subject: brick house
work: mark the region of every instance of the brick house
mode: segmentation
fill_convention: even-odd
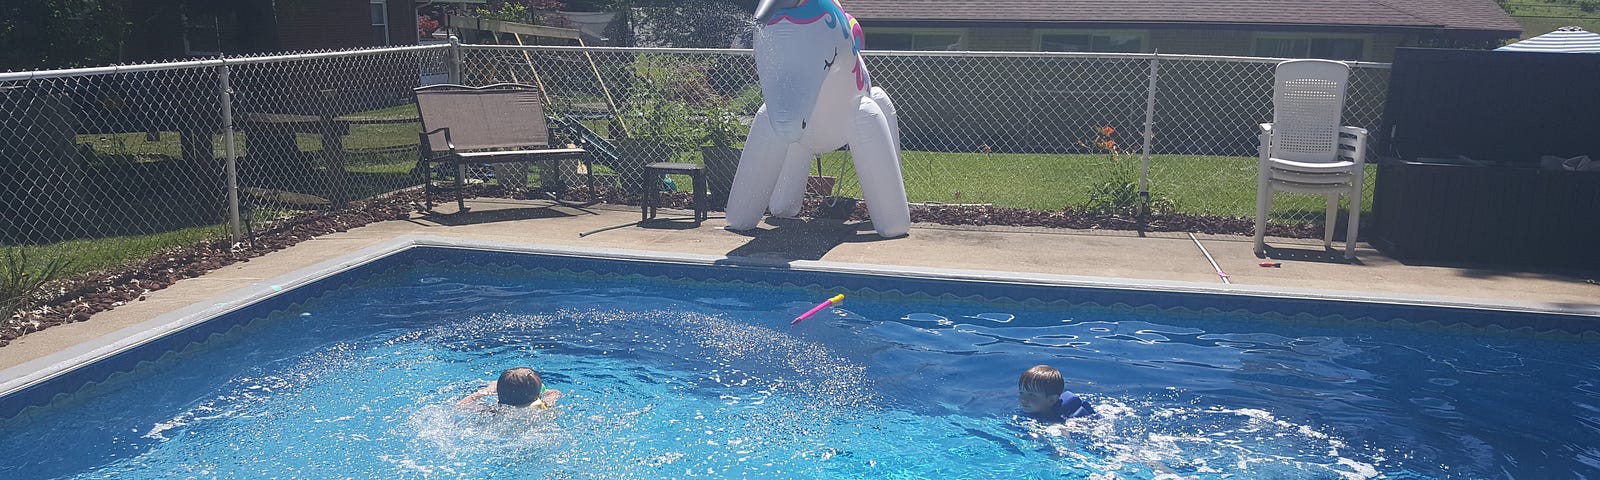
[[[1114,52],[1281,57],[1309,57],[1382,62],[1391,59],[1396,46],[1423,46],[1465,48],[1491,48],[1520,35],[1521,27],[1492,0],[1410,0],[1392,3],[1379,0],[1020,0],[973,1],[929,0],[847,0],[847,10],[861,22],[869,49],[912,50],[1053,51]]]

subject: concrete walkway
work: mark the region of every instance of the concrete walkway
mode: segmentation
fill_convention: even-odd
[[[0,369],[8,368],[76,344],[237,289],[401,236],[420,235],[516,243],[529,243],[760,258],[1041,273],[1066,275],[1223,284],[1208,259],[1187,233],[1156,233],[1141,237],[1133,232],[1001,227],[953,227],[918,223],[907,238],[880,239],[868,225],[828,220],[770,219],[754,232],[725,231],[723,221],[715,218],[698,227],[687,221],[623,227],[580,237],[579,233],[639,220],[638,209],[621,206],[598,206],[590,208],[551,207],[548,202],[479,199],[469,204],[474,210],[462,215],[412,216],[410,220],[388,221],[322,237],[150,293],[146,299],[94,315],[89,321],[59,326],[22,337],[0,351]],[[1195,235],[1235,285],[1324,290],[1342,293],[1428,298],[1459,302],[1532,302],[1545,307],[1600,312],[1600,286],[1585,278],[1563,274],[1404,265],[1369,248],[1358,248],[1358,263],[1345,264],[1339,252],[1324,252],[1319,240],[1271,240],[1278,268],[1260,267],[1249,237]]]

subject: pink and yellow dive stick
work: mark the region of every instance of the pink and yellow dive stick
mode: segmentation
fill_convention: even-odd
[[[842,302],[844,298],[844,294],[839,294],[817,305],[806,312],[798,316],[791,322],[791,327],[809,318],[824,309]]]

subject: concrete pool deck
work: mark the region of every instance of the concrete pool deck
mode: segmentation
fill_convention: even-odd
[[[256,283],[408,235],[479,241],[755,258],[787,261],[802,260],[931,268],[1005,271],[1160,282],[1179,282],[1228,288],[1328,292],[1351,297],[1413,298],[1444,303],[1503,305],[1595,315],[1600,323],[1600,286],[1590,277],[1571,274],[1456,267],[1405,265],[1361,243],[1355,263],[1344,263],[1339,252],[1324,252],[1320,240],[1268,239],[1275,248],[1271,262],[1282,262],[1282,267],[1260,267],[1249,236],[1194,235],[1234,285],[1225,286],[1196,242],[1186,233],[1159,232],[1141,236],[1137,232],[1006,227],[957,227],[916,223],[908,237],[881,240],[868,225],[828,220],[770,219],[753,232],[728,232],[722,220],[713,218],[698,227],[686,220],[612,229],[580,237],[581,233],[638,220],[637,207],[605,205],[583,208],[552,206],[549,202],[478,199],[470,203],[474,210],[462,215],[412,215],[410,219],[382,222],[317,238],[151,292],[145,299],[94,315],[89,321],[57,326],[21,337],[0,350],[0,369],[9,368],[71,347],[77,344]]]

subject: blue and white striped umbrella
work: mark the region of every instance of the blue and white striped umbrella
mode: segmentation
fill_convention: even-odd
[[[1568,26],[1546,34],[1533,37],[1495,49],[1497,51],[1544,52],[1551,53],[1600,53],[1600,34],[1593,33],[1576,26]]]

